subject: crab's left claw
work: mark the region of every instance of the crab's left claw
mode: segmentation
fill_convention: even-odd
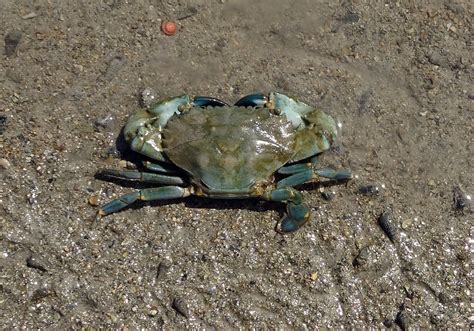
[[[290,187],[286,187],[282,188],[279,188],[264,194],[262,198],[272,201],[280,201],[287,202],[287,215],[284,216],[280,223],[279,228],[277,224],[276,230],[281,233],[289,233],[297,230],[310,220],[310,211],[307,205],[303,203],[301,193]]]

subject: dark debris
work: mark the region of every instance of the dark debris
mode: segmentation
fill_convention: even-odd
[[[397,235],[397,232],[395,226],[394,226],[391,212],[388,211],[382,212],[378,218],[378,223],[381,228],[386,235],[390,240],[393,244],[394,243]]]

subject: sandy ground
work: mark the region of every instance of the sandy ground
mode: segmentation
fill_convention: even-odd
[[[296,1],[167,1],[137,0],[69,1],[51,0],[29,1],[1,0],[0,5],[1,48],[5,47],[0,58],[1,204],[0,328],[50,329],[95,327],[125,329],[147,328],[180,329],[315,329],[319,327],[462,328],[470,327],[470,239],[473,216],[469,196],[474,192],[473,109],[473,8],[469,1]],[[282,236],[273,230],[283,211],[282,206],[253,200],[223,201],[192,198],[166,203],[140,204],[94,223],[95,207],[133,189],[118,184],[96,180],[93,174],[102,167],[122,167],[131,154],[120,144],[119,133],[128,116],[139,108],[139,93],[150,86],[159,98],[181,94],[208,95],[232,102],[249,93],[277,91],[292,95],[333,115],[342,125],[339,142],[322,157],[322,164],[351,169],[356,177],[347,184],[328,187],[307,184],[301,190],[314,215],[313,221],[292,235]],[[170,38],[159,31],[162,19],[177,20],[179,32]],[[380,213],[389,211],[388,226],[395,236],[391,242],[378,223]],[[325,201],[322,191],[336,195],[332,201]]]

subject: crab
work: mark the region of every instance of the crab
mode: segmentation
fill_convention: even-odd
[[[176,199],[192,195],[220,199],[234,199],[257,198],[285,203],[287,212],[276,226],[278,232],[287,233],[295,231],[311,219],[310,208],[303,202],[302,194],[293,187],[322,178],[337,181],[349,180],[352,176],[350,170],[318,167],[318,155],[329,149],[336,137],[337,129],[334,119],[320,110],[280,93],[273,92],[266,95],[261,93],[248,95],[231,105],[216,98],[184,95],[169,98],[131,115],[123,130],[125,139],[131,149],[148,158],[142,162],[146,171],[103,169],[96,174],[99,178],[137,181],[153,185],[124,195],[103,205],[97,213],[97,218],[122,210],[138,200],[146,201]]]

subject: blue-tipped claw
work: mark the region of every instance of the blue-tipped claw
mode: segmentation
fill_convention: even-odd
[[[201,107],[214,106],[229,106],[227,103],[219,99],[211,97],[199,96],[195,96],[192,103],[195,106]]]
[[[251,94],[244,97],[239,100],[235,103],[235,106],[244,107],[259,107],[263,106],[267,103],[268,99],[264,94],[258,93],[256,94]]]
[[[310,217],[310,211],[306,204],[303,203],[301,193],[290,187],[286,187],[282,188],[279,188],[268,193],[263,196],[266,199],[272,201],[280,201],[287,202],[287,215],[285,215],[281,221],[279,227],[277,224],[276,230],[281,233],[288,233],[293,232],[297,230],[302,226],[309,221]]]
[[[101,216],[105,216],[120,210],[130,205],[136,201],[140,198],[140,191],[135,191],[137,192],[126,193],[128,194],[123,195],[117,199],[113,200],[101,207],[97,213],[96,220],[100,220]]]
[[[310,212],[308,207],[304,203],[299,204],[295,204],[290,202],[287,207],[288,214],[281,220],[279,228],[277,231],[283,233],[290,233],[295,231],[300,228],[310,220]]]

